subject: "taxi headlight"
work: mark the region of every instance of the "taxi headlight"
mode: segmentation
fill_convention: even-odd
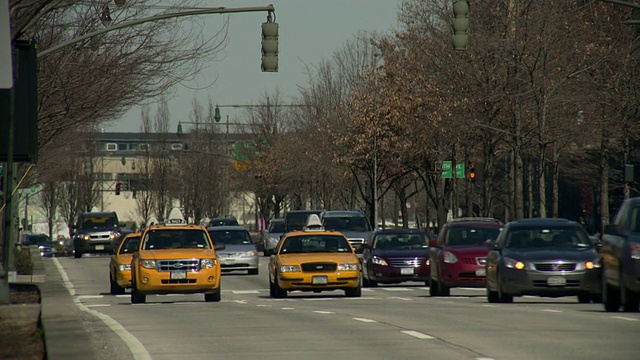
[[[337,270],[342,271],[356,271],[358,270],[358,266],[357,264],[341,263],[343,264],[338,264],[337,269]]]
[[[301,270],[299,265],[280,265],[279,268],[279,272],[285,273],[286,272],[300,272]]]
[[[382,258],[375,256],[372,259],[372,263],[377,265],[388,266],[388,264],[386,260]]]
[[[505,257],[504,259],[504,263],[507,268],[521,270],[525,268],[525,264],[522,262],[511,258]]]
[[[205,259],[201,259],[201,260],[200,264],[201,268],[206,269],[214,267],[216,263],[216,261],[215,259],[207,258]]]
[[[131,265],[129,264],[122,264],[118,266],[119,271],[124,271],[131,270]]]
[[[141,264],[144,268],[151,269],[155,269],[156,267],[156,261],[154,260],[141,260]]]
[[[254,257],[258,256],[258,252],[255,250],[250,251],[244,252],[240,254],[240,257]]]

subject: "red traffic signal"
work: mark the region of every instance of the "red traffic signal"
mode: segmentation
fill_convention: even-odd
[[[475,181],[476,177],[475,168],[472,167],[470,170],[469,175],[470,180],[473,184]]]
[[[117,184],[116,182],[115,189],[115,195],[120,195],[121,191],[122,183],[118,182]]]

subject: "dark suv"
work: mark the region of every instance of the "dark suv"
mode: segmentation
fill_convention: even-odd
[[[431,296],[449,296],[451,287],[485,287],[486,272],[485,265],[489,249],[485,243],[488,239],[495,240],[498,236],[503,225],[499,220],[492,218],[473,217],[471,218],[457,218],[446,223],[440,231],[437,239],[429,249],[430,269],[429,291]]]
[[[81,258],[84,253],[113,253],[117,247],[122,234],[117,214],[114,212],[89,212],[78,214],[75,225],[72,227],[74,231],[73,239],[74,245],[74,258]]]

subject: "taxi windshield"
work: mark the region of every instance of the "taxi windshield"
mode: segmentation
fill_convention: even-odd
[[[141,237],[139,236],[131,236],[133,237],[128,237],[123,240],[123,244],[120,248],[119,254],[131,254],[137,251],[138,249]]]
[[[186,249],[190,248],[203,249],[207,249],[211,248],[206,231],[201,230],[183,229],[157,229],[148,231],[145,237],[143,244],[142,249],[147,250],[178,249]]]
[[[346,238],[336,235],[305,234],[305,235],[290,236],[285,239],[280,251],[281,254],[301,253],[320,252],[353,252]]]

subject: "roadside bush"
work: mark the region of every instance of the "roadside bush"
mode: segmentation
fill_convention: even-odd
[[[18,275],[33,275],[33,264],[31,258],[30,250],[28,247],[20,250],[15,250],[15,264],[16,270]]]

